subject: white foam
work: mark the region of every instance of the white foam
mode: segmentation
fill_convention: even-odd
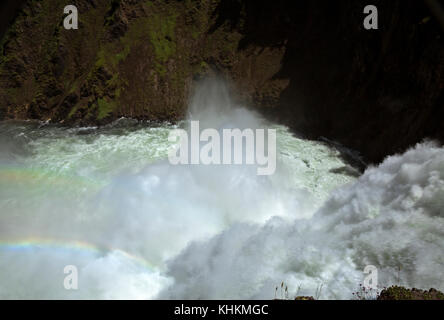
[[[426,142],[401,155],[391,157],[378,167],[368,169],[355,184],[338,189],[324,205],[311,219],[305,220],[296,219],[291,223],[275,217],[264,225],[237,224],[209,241],[192,244],[170,263],[168,275],[175,279],[175,284],[163,292],[161,298],[173,298],[248,299],[252,298],[269,299],[273,298],[275,287],[283,281],[288,284],[290,295],[295,295],[300,285],[300,294],[315,295],[316,289],[323,283],[322,298],[333,298],[350,299],[364,278],[363,270],[366,265],[374,265],[379,269],[380,288],[394,284],[427,289],[431,287],[444,289],[444,260],[442,254],[444,246],[444,149]]]

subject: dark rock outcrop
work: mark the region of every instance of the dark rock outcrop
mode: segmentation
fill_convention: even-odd
[[[432,288],[428,291],[412,288],[414,289],[409,289],[402,287],[398,286],[394,286],[383,290],[378,297],[377,300],[444,300],[444,293]]]

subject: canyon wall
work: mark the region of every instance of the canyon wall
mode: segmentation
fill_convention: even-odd
[[[211,74],[219,74],[231,79],[239,101],[278,121],[286,123],[297,132],[311,138],[327,137],[359,151],[370,162],[379,162],[386,156],[403,150],[425,138],[444,140],[444,130],[441,125],[444,112],[444,60],[443,31],[424,1],[376,0],[371,3],[379,8],[379,30],[365,30],[362,23],[365,16],[363,10],[369,1],[356,0],[264,1],[240,0],[172,0],[168,1],[106,0],[72,0],[79,10],[79,30],[65,30],[63,24],[65,3],[57,0],[25,0],[20,8],[15,1],[5,1],[1,12],[12,12],[3,21],[13,18],[3,34],[0,44],[0,119],[38,119],[70,125],[104,124],[122,116],[144,119],[174,121],[184,117],[190,91],[195,80]]]

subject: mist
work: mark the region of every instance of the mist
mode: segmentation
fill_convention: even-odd
[[[358,180],[336,149],[322,142],[305,140],[292,134],[286,127],[270,123],[234,100],[226,82],[212,79],[199,83],[190,99],[189,116],[183,123],[158,125],[123,119],[102,128],[71,128],[28,122],[1,122],[0,198],[0,299],[121,299],[192,298],[269,299],[274,297],[275,286],[285,281],[291,293],[312,294],[323,283],[322,298],[349,298],[362,280],[364,265],[373,264],[379,268],[381,284],[396,283],[420,287],[441,286],[443,260],[439,259],[444,240],[442,215],[444,150],[431,143],[422,144],[404,154],[391,157],[378,167],[369,168]],[[270,176],[258,176],[254,165],[218,166],[171,165],[167,158],[168,152],[176,146],[168,140],[169,133],[178,128],[188,128],[190,120],[199,120],[202,128],[277,129],[277,154],[276,173]],[[74,265],[79,269],[78,290],[66,290],[63,286],[65,265]]]

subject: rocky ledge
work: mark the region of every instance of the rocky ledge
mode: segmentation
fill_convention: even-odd
[[[414,288],[410,289],[400,286],[394,286],[387,288],[383,289],[379,294],[374,295],[371,293],[366,292],[358,294],[354,294],[356,300],[444,300],[444,293],[433,288],[428,291]],[[313,296],[299,296],[295,298],[295,301],[305,301],[316,300]]]

